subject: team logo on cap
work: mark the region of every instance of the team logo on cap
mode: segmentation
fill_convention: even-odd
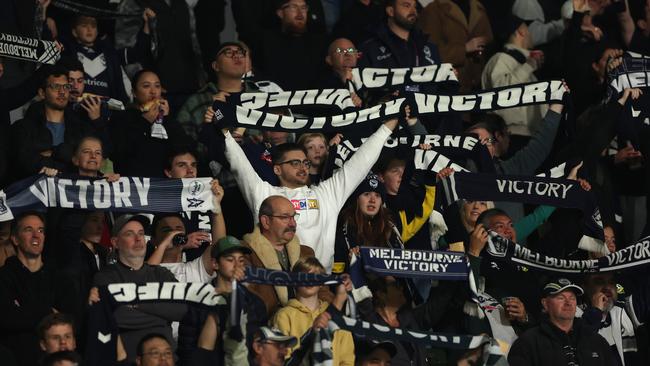
[[[571,283],[568,279],[562,278],[558,280],[558,283],[563,286],[566,286],[571,284]]]

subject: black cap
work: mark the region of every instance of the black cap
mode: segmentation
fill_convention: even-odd
[[[558,278],[553,280],[552,280],[545,285],[543,289],[543,293],[544,297],[555,295],[562,292],[566,290],[570,290],[574,292],[578,296],[582,296],[584,293],[583,289],[569,280],[565,278]]]
[[[141,215],[126,214],[121,216],[116,219],[111,231],[111,236],[114,237],[119,235],[119,233],[126,224],[133,221],[136,221],[141,223],[145,231],[147,230],[150,224],[150,220],[145,216]]]

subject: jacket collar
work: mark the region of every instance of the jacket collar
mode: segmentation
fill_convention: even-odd
[[[251,233],[244,235],[243,239],[255,253],[262,263],[265,268],[275,270],[282,271],[276,251],[267,238],[262,234],[257,224]],[[289,261],[291,267],[297,262],[300,257],[300,243],[297,235],[285,246],[288,255]],[[285,305],[288,301],[288,291],[286,287],[282,286],[274,286],[277,295],[282,305]]]

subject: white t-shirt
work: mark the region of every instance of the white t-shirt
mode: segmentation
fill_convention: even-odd
[[[179,263],[161,263],[161,265],[171,271],[179,282],[190,282],[209,283],[215,276],[215,274],[209,275],[206,270],[203,263],[202,256],[189,262]]]

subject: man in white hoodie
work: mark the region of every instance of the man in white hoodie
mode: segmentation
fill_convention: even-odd
[[[331,270],[333,260],[336,225],[339,212],[349,196],[366,176],[378,158],[384,143],[397,125],[397,118],[386,122],[372,135],[365,142],[343,167],[335,172],[332,177],[321,182],[316,186],[308,186],[309,163],[303,150],[297,145],[284,144],[277,146],[273,154],[273,169],[280,182],[280,186],[274,186],[264,181],[258,176],[238,144],[228,131],[224,129],[226,150],[225,155],[249,208],[253,211],[253,217],[257,220],[259,206],[266,197],[273,195],[281,195],[290,200],[299,216],[297,220],[297,233],[301,244],[313,247],[316,256],[329,273]]]

